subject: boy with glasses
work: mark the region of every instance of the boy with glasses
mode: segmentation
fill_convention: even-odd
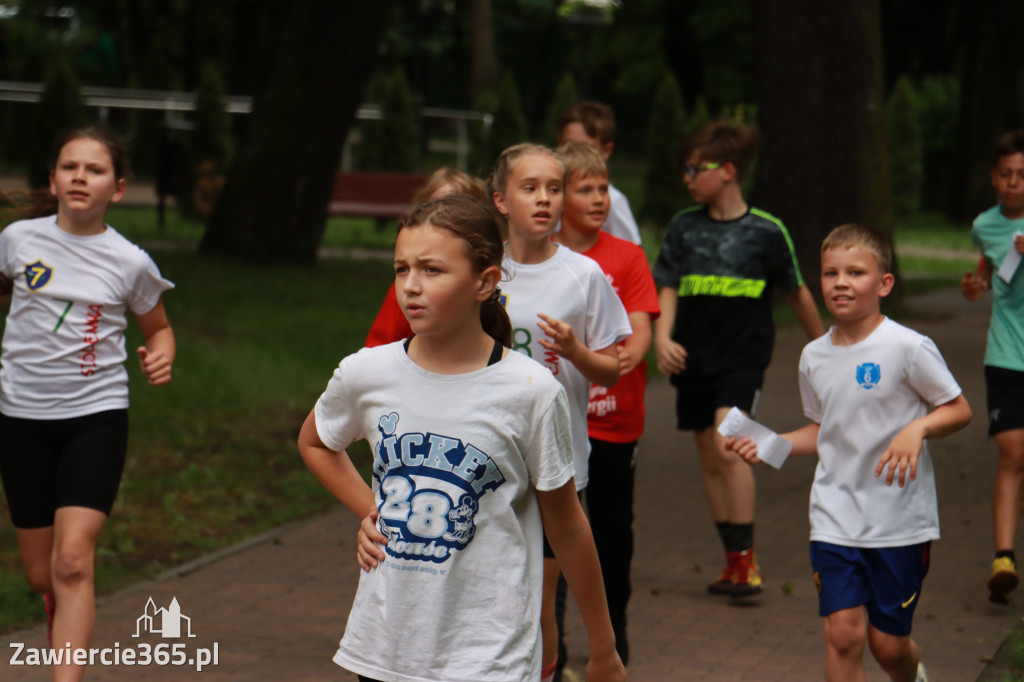
[[[654,324],[654,342],[658,367],[677,389],[677,427],[694,432],[708,505],[726,553],[726,566],[717,580],[708,586],[709,592],[740,598],[758,595],[764,588],[753,545],[755,482],[750,466],[734,453],[727,451],[717,428],[733,405],[753,416],[773,345],[772,290],[780,286],[810,340],[825,333],[812,295],[802,280],[791,239],[780,220],[745,203],[740,185],[754,158],[760,137],[753,128],[712,121],[689,136],[681,148],[685,184],[699,206],[679,213],[671,221],[653,272],[662,313]]]

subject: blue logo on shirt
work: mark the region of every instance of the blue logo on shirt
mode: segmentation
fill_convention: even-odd
[[[41,260],[37,260],[36,262],[26,265],[24,271],[26,279],[26,284],[29,290],[36,291],[44,287],[50,281],[53,271],[51,267],[44,264]]]
[[[856,374],[856,378],[859,385],[866,389],[870,389],[874,387],[880,382],[881,375],[880,365],[876,363],[863,363],[857,366]]]
[[[505,483],[504,476],[492,458],[471,444],[440,434],[398,431],[399,414],[393,412],[380,416],[378,426],[382,439],[374,448],[373,478],[378,482],[377,496],[380,530],[389,538],[385,551],[393,557],[436,563],[445,562],[456,551],[465,549],[476,534],[475,516],[479,510],[480,497]]]

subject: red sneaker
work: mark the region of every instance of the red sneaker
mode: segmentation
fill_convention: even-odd
[[[728,594],[735,598],[739,598],[757,595],[763,591],[763,579],[756,561],[754,549],[752,548],[738,553],[736,568],[733,578],[732,591]]]
[[[56,608],[56,600],[53,593],[47,593],[42,595],[44,609],[48,617],[47,622],[47,633],[48,641],[52,648],[52,634]]]
[[[736,570],[736,566],[739,556],[739,552],[727,552],[726,557],[727,563],[721,574],[717,580],[707,586],[707,591],[712,594],[725,595],[729,595],[733,593],[734,587],[733,578]]]

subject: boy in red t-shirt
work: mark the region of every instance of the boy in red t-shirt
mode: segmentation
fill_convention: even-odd
[[[624,664],[628,663],[628,644],[626,636],[626,608],[630,593],[630,566],[633,548],[632,530],[634,478],[637,444],[644,427],[644,397],[646,385],[646,354],[651,343],[651,322],[660,312],[655,284],[644,251],[637,245],[601,230],[609,211],[608,170],[599,152],[586,144],[569,142],[557,148],[565,163],[568,179],[564,198],[561,229],[554,237],[556,241],[597,261],[628,312],[632,334],[617,346],[621,374],[618,383],[610,389],[592,384],[588,409],[588,432],[591,448],[586,502],[601,566],[617,650]]]

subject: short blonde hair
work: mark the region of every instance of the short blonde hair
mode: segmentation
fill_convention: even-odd
[[[486,204],[491,203],[484,181],[461,171],[450,167],[441,167],[434,171],[414,194],[412,200],[414,206],[432,199],[434,194],[445,185],[451,189],[451,194],[466,196]]]
[[[564,163],[567,178],[571,178],[577,171],[581,171],[583,177],[598,175],[608,178],[608,171],[606,163],[600,153],[590,145],[582,143],[569,141],[562,144],[556,150]]]
[[[882,274],[891,272],[892,250],[890,240],[882,232],[875,228],[860,224],[851,223],[837,226],[827,235],[822,244],[821,250],[822,254],[830,250],[856,248],[862,248],[873,256]]]

